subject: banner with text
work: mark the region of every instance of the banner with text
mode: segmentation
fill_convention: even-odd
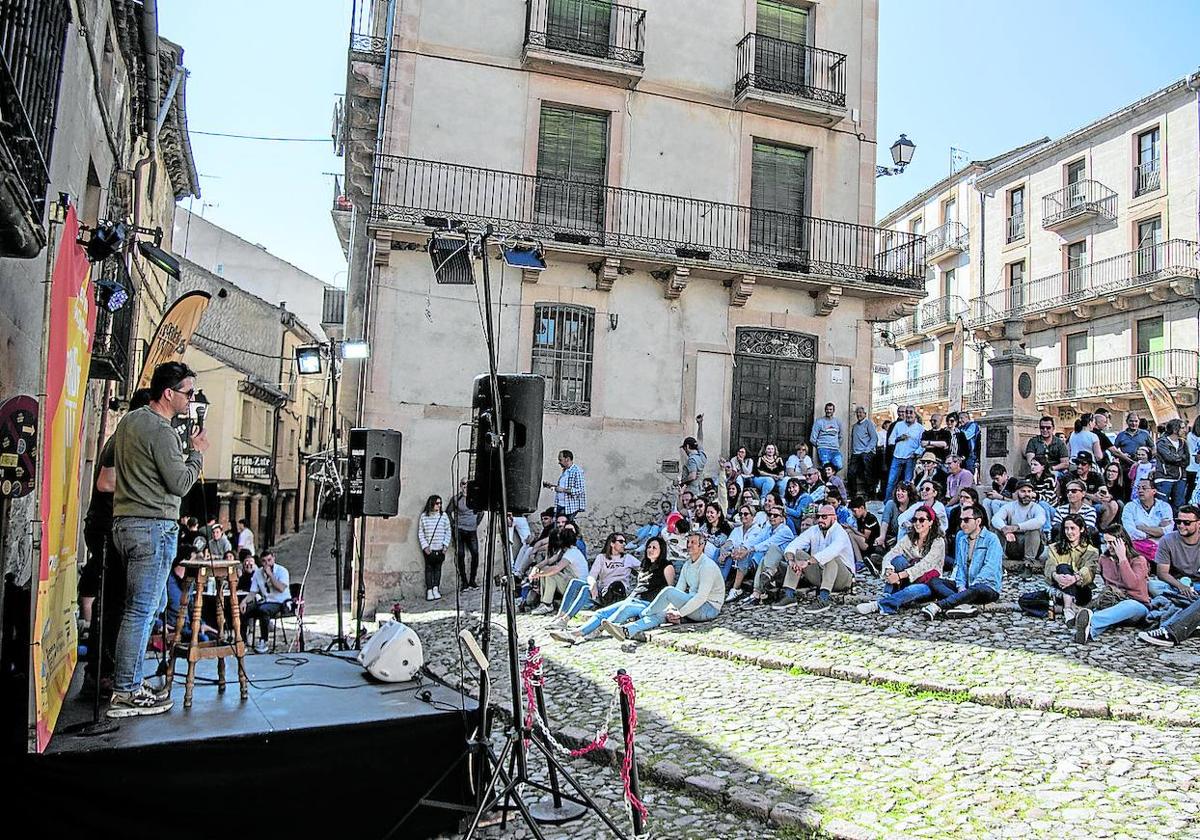
[[[52,274],[48,326],[42,461],[40,467],[41,550],[31,633],[35,728],[32,746],[40,753],[46,750],[78,658],[75,616],[81,456],[83,448],[84,401],[96,319],[96,306],[90,282],[90,266],[83,248],[77,243],[78,223],[75,208],[69,206]]]
[[[192,336],[210,302],[211,294],[203,291],[192,291],[180,297],[165,314],[148,347],[138,384],[139,389],[148,387],[154,370],[158,365],[172,361],[182,361]]]

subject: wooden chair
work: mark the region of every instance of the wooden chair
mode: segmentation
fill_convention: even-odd
[[[188,660],[185,688],[184,708],[190,708],[193,694],[196,662],[203,659],[217,659],[218,691],[223,692],[226,684],[225,656],[236,656],[241,700],[248,698],[248,682],[244,666],[245,645],[240,633],[240,614],[236,593],[241,564],[221,561],[184,561],[183,565],[185,570],[177,620],[170,651],[166,682],[168,689],[172,686],[177,656]],[[215,641],[198,642],[202,626],[203,593],[210,577],[215,582],[216,612],[218,636]],[[184,619],[193,590],[196,594],[190,617],[191,634],[189,640],[184,640]],[[232,641],[226,641],[225,618],[225,595],[229,596],[232,628]]]

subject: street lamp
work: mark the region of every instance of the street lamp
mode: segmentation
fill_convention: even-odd
[[[915,151],[915,144],[907,138],[905,134],[900,134],[899,138],[894,142],[890,148],[891,155],[895,166],[891,168],[877,165],[876,170],[876,177],[895,175],[901,174],[911,161]]]

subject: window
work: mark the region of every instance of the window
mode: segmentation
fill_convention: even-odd
[[[1023,186],[1009,191],[1008,198],[1007,242],[1013,242],[1025,238],[1025,190]]]
[[[1083,366],[1087,357],[1088,337],[1088,332],[1079,332],[1066,336],[1066,351],[1067,376],[1066,389],[1074,395],[1075,390],[1086,387],[1090,384],[1091,372],[1089,368]]]
[[[920,354],[919,350],[909,350],[907,356],[907,383],[911,386],[920,375]]]
[[[1024,298],[1025,262],[1023,260],[1009,264],[1007,274],[1007,293],[1006,310],[1018,310],[1024,306]]]
[[[1066,165],[1066,184],[1067,188],[1066,205],[1074,209],[1085,202],[1085,192],[1083,182],[1086,172],[1086,161],[1081,159]]]
[[[778,92],[802,95],[809,75],[804,47],[807,40],[808,16],[807,10],[774,0],[758,0],[757,9],[755,49],[755,61],[756,87]]]
[[[591,396],[594,329],[594,309],[579,306],[560,304],[535,304],[532,356],[532,373],[544,376],[547,382],[546,409],[558,413],[589,415],[591,411]]]
[[[597,231],[603,228],[608,115],[557,106],[542,105],[539,132],[537,182],[535,204],[540,223],[584,231]]]
[[[952,198],[943,203],[942,208],[943,223],[946,224],[957,222],[957,204],[956,199]]]
[[[608,57],[610,38],[612,4],[604,0],[550,0],[547,10],[546,35],[548,48],[597,57]]]
[[[252,401],[248,398],[243,398],[241,405],[241,410],[238,437],[247,441],[252,441],[255,421],[254,416],[254,406]]]
[[[956,274],[956,269],[949,269],[943,272],[942,279],[942,296],[948,298],[954,294],[954,289]]]
[[[1066,275],[1066,291],[1068,295],[1080,292],[1088,286],[1087,279],[1087,247],[1086,240],[1068,244],[1066,251],[1067,270]]]
[[[1156,127],[1137,135],[1137,162],[1135,168],[1135,176],[1134,193],[1138,195],[1158,189],[1160,185],[1160,129]]]
[[[1157,216],[1137,223],[1137,246],[1135,270],[1139,276],[1155,272],[1163,264],[1162,255],[1162,232],[1161,217]]]
[[[1166,348],[1164,337],[1164,328],[1162,315],[1149,318],[1139,319],[1136,323],[1136,376],[1156,376],[1161,378],[1168,373],[1166,369],[1166,354],[1163,352]]]
[[[923,234],[923,217],[918,216],[909,221],[909,232],[918,236]]]
[[[774,252],[804,250],[804,233],[801,216],[805,213],[808,154],[806,150],[756,141],[753,146],[751,185],[751,244]]]
[[[942,345],[942,371],[950,371],[953,365],[952,361],[953,353],[953,342],[947,342]]]

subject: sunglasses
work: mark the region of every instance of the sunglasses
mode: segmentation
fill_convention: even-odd
[[[195,393],[196,389],[194,387],[187,391],[183,391],[175,389],[170,389],[177,393],[186,397],[190,400]]]
[[[930,518],[922,516],[918,517],[914,516],[912,521],[915,523],[928,523],[932,521]]]
[[[1076,487],[1068,488],[1067,492],[1072,493],[1080,493],[1084,492],[1083,488]]]
[[[616,543],[622,543],[622,544],[626,543],[626,539],[623,537],[618,537],[614,539],[615,544]]]
[[[1194,519],[1178,519],[1173,520],[1176,525],[1196,525],[1200,520]]]
[[[752,518],[754,514],[747,512],[745,512],[740,514],[741,519],[742,518]]]
[[[976,521],[978,520],[978,517],[972,516],[961,516],[960,519],[961,522]]]
[[[784,515],[777,513],[771,513],[770,515],[769,513],[769,518],[774,519],[782,519]]]

